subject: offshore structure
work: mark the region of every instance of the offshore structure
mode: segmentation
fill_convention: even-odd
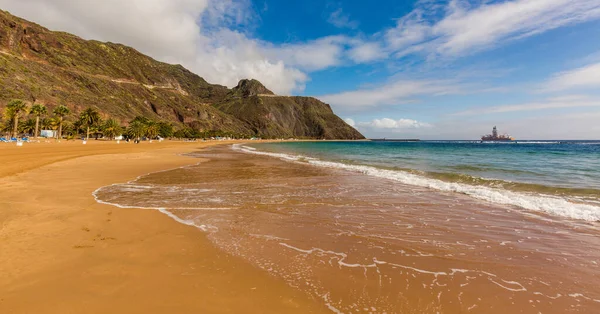
[[[497,128],[495,125],[493,128],[492,134],[488,134],[481,137],[482,142],[483,141],[511,141],[515,140],[514,138],[507,134],[498,135]]]

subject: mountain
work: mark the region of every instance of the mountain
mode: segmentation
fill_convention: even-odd
[[[215,103],[214,106],[223,112],[227,113],[250,125],[253,131],[258,134],[262,134],[266,137],[296,137],[300,134],[305,137],[331,139],[335,138],[352,139],[363,139],[362,135],[348,125],[341,119],[334,114],[330,106],[312,97],[277,96],[256,80],[242,80],[229,94],[225,101]]]
[[[66,105],[76,114],[90,106],[95,107],[105,115],[128,121],[137,116],[169,121],[179,127],[190,127],[199,131],[213,130],[250,136],[343,139],[362,139],[362,135],[334,114],[329,106],[313,98],[276,96],[257,80],[243,80],[233,89],[210,83],[180,65],[173,65],[157,61],[128,46],[83,39],[71,34],[53,31],[0,10],[0,108],[10,100],[16,98],[47,104],[50,110],[60,104]]]

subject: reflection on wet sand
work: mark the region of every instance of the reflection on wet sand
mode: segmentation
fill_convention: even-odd
[[[223,147],[203,151],[197,156],[211,159],[196,166],[148,175],[133,182],[104,188],[96,193],[99,200],[124,206],[163,208],[181,219],[202,227],[217,246],[230,253],[243,258],[324,302],[335,313],[452,313],[469,311],[484,313],[561,313],[569,311],[588,313],[600,312],[600,270],[599,229],[593,224],[575,222],[490,204],[457,193],[443,193],[355,173],[319,168],[301,163],[290,163],[273,158],[246,154]]]

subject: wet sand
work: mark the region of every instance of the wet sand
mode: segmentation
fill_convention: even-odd
[[[11,144],[0,144],[0,313],[315,313],[328,312],[325,306],[267,273],[234,256],[215,248],[198,229],[178,223],[157,211],[138,209],[122,209],[96,202],[91,193],[99,187],[131,180],[143,174],[197,163],[202,160],[177,155],[216,143],[165,143],[120,144],[91,141],[85,146],[78,142],[28,144],[18,148]]]
[[[455,193],[444,193],[345,171],[328,169],[233,151],[227,147],[212,148],[195,155],[210,160],[199,165],[149,175],[126,184],[103,188],[97,194],[101,200],[123,206],[140,206],[150,208],[165,208],[183,222],[196,225],[207,233],[210,240],[223,251],[240,258],[284,281],[290,286],[318,300],[335,313],[600,313],[600,231],[597,224],[557,218],[508,206],[498,206]]]

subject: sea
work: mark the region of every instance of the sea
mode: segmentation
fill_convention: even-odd
[[[526,141],[504,142],[453,141],[390,142],[377,141],[298,141],[269,143],[250,142],[205,149],[189,155],[199,160],[198,164],[142,176],[132,181],[103,187],[93,193],[98,201],[123,208],[141,208],[160,211],[179,222],[196,227],[207,235],[214,245],[299,289],[334,313],[600,313],[600,141]]]
[[[460,141],[423,141],[417,142],[361,141],[357,142],[292,142],[273,144],[253,145],[260,153],[288,159],[302,158],[312,165],[362,172],[368,175],[412,185],[426,187],[436,190],[461,193],[494,203],[513,205],[535,211],[541,211],[569,218],[593,221],[600,221],[600,141],[524,141],[502,142]]]

